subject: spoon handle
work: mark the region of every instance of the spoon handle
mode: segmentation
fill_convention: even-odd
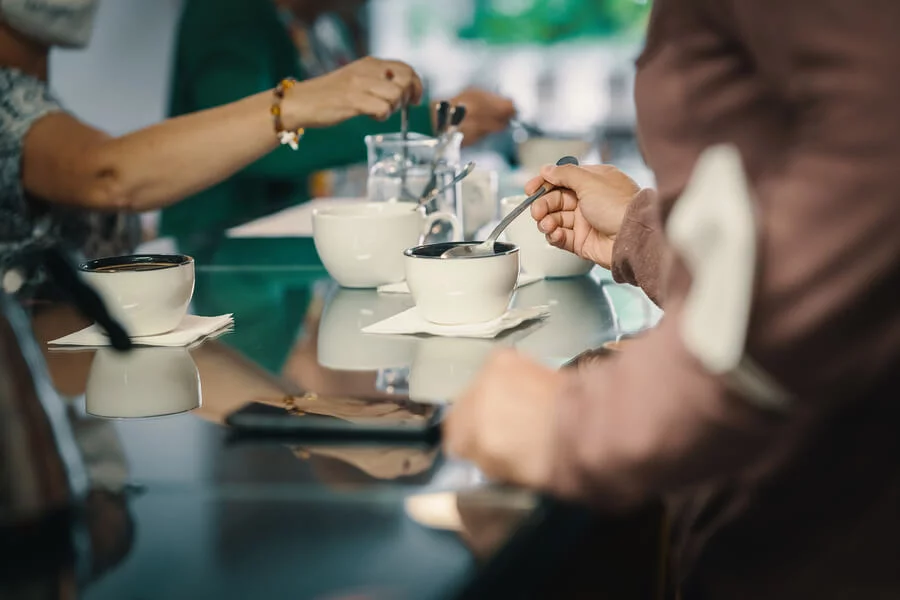
[[[549,183],[545,184],[510,212],[495,228],[491,233],[485,243],[495,243],[502,232],[519,216],[537,200],[553,188]],[[579,165],[578,160],[571,156],[566,156],[557,161],[557,166],[569,164]]]

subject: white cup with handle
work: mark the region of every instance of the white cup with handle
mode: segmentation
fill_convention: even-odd
[[[460,224],[454,215],[442,211],[427,215],[422,207],[412,203],[398,202],[359,202],[316,209],[313,214],[313,236],[316,249],[327,271],[344,288],[372,288],[405,280],[404,252],[408,248],[421,244],[429,232],[443,222],[452,229],[454,237],[461,235]]]
[[[593,262],[581,258],[567,251],[554,247],[546,240],[546,236],[539,231],[536,224],[529,214],[525,214],[513,221],[504,233],[508,240],[519,247],[521,264],[524,271],[531,275],[550,278],[562,278],[582,276],[588,273],[594,266]],[[505,217],[526,199],[525,195],[505,197],[501,201],[501,211]]]

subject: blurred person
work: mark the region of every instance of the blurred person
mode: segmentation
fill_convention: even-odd
[[[416,104],[422,95],[421,82],[413,70],[401,62],[365,58],[329,74],[297,83],[286,79],[275,89],[265,86],[229,104],[170,120],[114,139],[64,111],[47,86],[47,60],[51,47],[83,47],[89,42],[97,0],[10,0],[0,3],[0,276],[35,246],[64,243],[90,257],[130,252],[135,242],[123,211],[133,213],[168,206],[224,179],[283,144],[295,144],[302,128],[330,126],[362,114],[385,120],[405,100]],[[25,277],[28,287],[40,279],[40,270],[30,270]],[[280,123],[273,125],[274,109],[280,110]]]
[[[899,469],[900,311],[897,306],[900,283],[900,86],[892,76],[900,69],[900,3],[877,0],[726,1],[661,0],[655,3],[635,86],[639,131],[647,163],[655,172],[658,190],[642,190],[612,166],[546,168],[526,188],[529,193],[545,182],[562,187],[535,204],[532,214],[551,243],[610,268],[617,281],[642,286],[666,311],[659,327],[632,340],[622,352],[563,373],[550,370],[514,353],[497,354],[449,415],[445,433],[448,450],[475,461],[488,476],[609,509],[626,509],[658,495],[668,498],[673,524],[674,573],[681,599],[730,598],[900,598],[900,473]],[[724,143],[739,150],[757,217],[756,274],[744,355],[788,395],[779,409],[765,403],[778,395],[755,396],[731,377],[714,375],[683,340],[692,276],[667,235],[668,219],[705,149]]]
[[[179,26],[172,91],[171,114],[177,115],[218,106],[264,88],[286,73],[300,80],[328,73],[359,57],[363,44],[351,33],[352,15],[364,8],[365,0],[186,0]],[[277,151],[254,163],[229,180],[163,212],[160,225],[160,235],[171,236],[193,249],[192,239],[202,246],[228,228],[310,199],[310,176],[318,171],[366,162],[365,136],[400,131],[399,115],[383,123],[367,118],[351,119],[337,126],[307,131],[304,143],[299,152]],[[475,143],[487,135],[506,129],[516,110],[509,99],[472,87],[449,101],[453,104],[467,106],[467,115],[461,126],[465,144]],[[410,109],[409,126],[411,131],[428,135],[433,134],[435,102]]]

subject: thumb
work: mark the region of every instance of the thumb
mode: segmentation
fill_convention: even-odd
[[[551,165],[541,168],[541,174],[542,178],[552,185],[559,187],[569,188],[577,193],[586,183],[590,181],[590,173],[582,167],[577,165],[564,165],[560,166]]]

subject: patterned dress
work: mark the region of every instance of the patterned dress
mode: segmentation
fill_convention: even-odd
[[[17,267],[25,278],[25,290],[33,290],[42,282],[44,274],[40,268],[31,266],[30,255],[33,251],[50,246],[60,245],[71,251],[77,259],[98,257],[131,253],[140,239],[140,224],[137,215],[95,212],[53,205],[28,196],[23,189],[21,167],[22,163],[23,141],[31,126],[45,115],[63,110],[50,92],[46,82],[9,68],[0,68],[0,278],[11,269]]]

